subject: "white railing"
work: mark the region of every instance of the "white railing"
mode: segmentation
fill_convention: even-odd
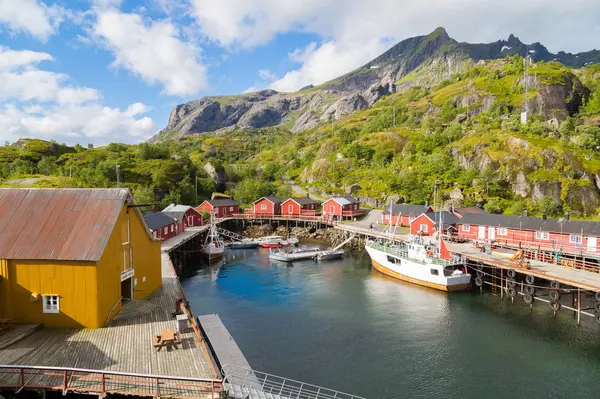
[[[222,369],[223,378],[223,387],[228,392],[228,396],[232,398],[267,399],[366,399],[358,396],[303,382],[290,379],[238,366],[230,365],[224,365]]]

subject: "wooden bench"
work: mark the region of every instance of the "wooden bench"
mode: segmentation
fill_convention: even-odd
[[[178,345],[182,344],[181,336],[179,332],[175,332],[171,329],[165,329],[160,332],[160,334],[154,335],[153,346],[157,348],[159,352],[161,348],[165,346],[169,349],[173,347],[178,350]]]

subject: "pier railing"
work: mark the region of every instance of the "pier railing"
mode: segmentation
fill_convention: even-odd
[[[222,369],[222,374],[224,375],[223,386],[228,393],[229,397],[236,398],[296,399],[366,399],[362,397],[303,382],[290,379],[242,367],[231,365],[224,365]]]
[[[31,366],[13,365],[0,365],[0,389],[13,389],[18,393],[25,389],[47,389],[61,391],[65,394],[69,392],[99,395],[101,397],[111,394],[129,395],[162,398],[203,398],[217,399],[222,389],[222,381],[218,379],[210,379],[167,376],[71,368]]]

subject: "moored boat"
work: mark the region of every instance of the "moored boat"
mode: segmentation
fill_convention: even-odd
[[[293,248],[288,251],[284,251],[280,249],[275,250],[271,249],[269,255],[269,260],[275,260],[283,262],[290,262],[298,260],[302,260],[311,259],[315,258],[322,251],[317,247],[303,247],[299,248]]]
[[[225,246],[223,241],[219,235],[216,229],[216,225],[214,222],[214,218],[211,218],[210,225],[204,246],[202,248],[202,255],[207,258],[209,262],[215,261],[223,257],[224,251]]]
[[[263,237],[258,239],[259,242],[261,247],[266,248],[281,248],[281,247],[289,245],[289,243],[284,237],[280,236],[266,236],[268,237]]]
[[[233,242],[228,246],[232,249],[252,249],[257,248],[261,245],[260,244],[257,240],[251,239],[244,239],[244,240],[237,242]]]
[[[344,250],[327,250],[318,254],[317,257],[318,260],[329,260],[342,258],[344,254]]]

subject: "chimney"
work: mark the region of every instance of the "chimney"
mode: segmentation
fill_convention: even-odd
[[[524,217],[528,217],[528,210],[524,210],[523,215]]]

